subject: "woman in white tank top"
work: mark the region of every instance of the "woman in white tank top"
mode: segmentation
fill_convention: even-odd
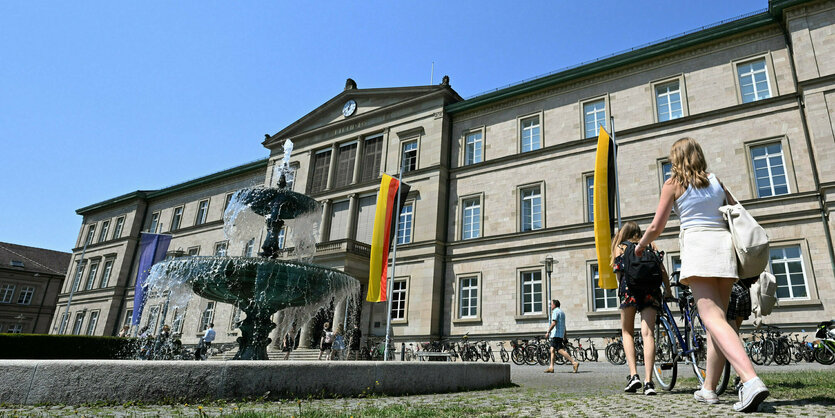
[[[682,266],[680,282],[689,286],[694,296],[699,314],[708,332],[706,377],[702,388],[694,393],[695,399],[702,402],[718,403],[715,388],[726,359],[731,363],[743,383],[739,393],[740,402],[733,405],[735,410],[745,412],[756,411],[769,392],[757,375],[736,333],[726,320],[725,315],[733,284],[737,278],[737,262],[730,234],[719,210],[725,202],[735,203],[715,175],[707,172],[706,161],[700,145],[693,138],[682,138],[672,145],[670,155],[672,177],[664,183],[655,217],[635,249],[636,255],[640,256],[645,248],[660,235],[667,223],[671,209],[675,208],[681,223],[680,241]]]

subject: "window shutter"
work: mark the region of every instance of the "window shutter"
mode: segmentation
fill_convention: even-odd
[[[333,204],[332,209],[330,231],[330,240],[332,241],[344,239],[347,237],[347,230],[349,201],[341,201]]]
[[[368,196],[359,199],[359,207],[357,227],[356,240],[370,245],[372,236],[374,219],[376,207],[376,196]]]

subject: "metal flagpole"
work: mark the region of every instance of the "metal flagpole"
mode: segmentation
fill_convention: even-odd
[[[389,361],[389,352],[388,348],[391,341],[391,324],[392,302],[392,297],[393,281],[395,277],[396,261],[396,255],[398,235],[400,210],[400,188],[402,185],[402,177],[403,165],[401,162],[400,170],[398,176],[398,194],[395,208],[398,208],[397,219],[395,223],[395,228],[392,259],[391,279],[387,283],[387,317],[386,336],[384,350],[384,361]]]
[[[75,278],[73,278],[71,284],[70,292],[65,310],[64,317],[66,317],[66,322],[68,328],[69,326],[69,309],[71,305],[72,298],[76,287]],[[78,269],[83,267],[84,258],[88,243],[92,240],[87,240],[85,236],[85,243],[83,247],[82,251],[77,267],[76,272],[76,276],[79,276],[79,272]],[[64,320],[63,316],[60,320],[61,322],[59,325],[59,334],[66,332],[66,328],[62,329],[64,326]],[[78,277],[78,282],[77,286],[80,286],[83,278],[83,270],[80,277]]]
[[[620,230],[622,226],[621,217],[620,203],[619,192],[619,180],[617,166],[618,168],[617,157],[617,144],[615,134],[614,121],[614,117],[610,116],[612,149],[614,160],[615,189],[616,191],[616,205],[618,228]]]

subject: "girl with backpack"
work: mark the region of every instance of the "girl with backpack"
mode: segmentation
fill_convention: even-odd
[[[630,372],[624,392],[635,392],[642,387],[645,395],[656,395],[652,380],[655,352],[654,331],[657,315],[661,308],[661,291],[660,286],[663,280],[665,290],[664,297],[672,297],[668,276],[655,246],[644,254],[644,261],[634,256],[633,249],[641,237],[641,229],[635,221],[628,221],[618,231],[613,240],[611,265],[615,270],[619,282],[618,291],[620,306],[623,345]],[[646,381],[642,384],[637,372],[635,348],[633,334],[635,317],[637,312],[641,312],[641,331],[643,343],[643,353]]]
[[[698,402],[719,403],[715,388],[727,358],[740,377],[743,384],[739,391],[739,401],[732,406],[734,410],[744,412],[755,412],[763,400],[768,397],[769,391],[757,375],[736,333],[725,318],[732,287],[738,277],[737,260],[731,236],[727,224],[719,210],[720,205],[737,203],[715,175],[707,172],[706,158],[699,144],[693,138],[682,138],[675,142],[670,150],[671,176],[663,185],[660,199],[654,219],[644,235],[634,249],[635,255],[640,257],[648,246],[663,232],[673,207],[680,218],[680,240],[682,267],[680,273],[680,283],[690,286],[695,299],[698,311],[707,331],[707,365],[705,383],[693,396]]]

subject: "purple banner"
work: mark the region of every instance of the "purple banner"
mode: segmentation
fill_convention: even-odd
[[[134,326],[139,325],[142,312],[145,303],[147,287],[146,280],[150,272],[152,266],[156,263],[164,259],[171,240],[171,236],[159,234],[141,233],[139,247],[140,257],[135,288],[134,307],[131,323]]]

